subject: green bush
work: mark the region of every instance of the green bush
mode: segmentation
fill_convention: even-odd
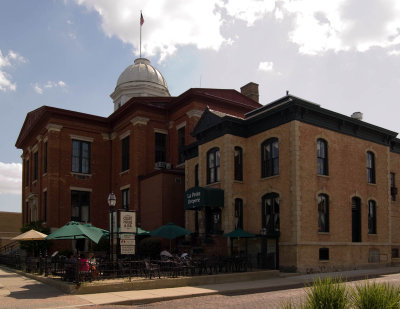
[[[345,285],[343,284],[341,279],[329,277],[325,279],[318,279],[314,281],[313,285],[306,289],[306,301],[303,308],[310,309],[336,309],[349,308],[348,293]]]
[[[400,289],[397,287],[391,286],[387,284],[377,284],[376,282],[372,282],[372,283],[368,281],[364,284],[356,286],[353,290],[352,297],[352,302],[353,308],[360,309],[393,309],[400,308]]]
[[[305,302],[298,304],[294,304],[291,300],[282,304],[281,309],[288,309],[298,308],[307,309],[336,309],[343,308],[366,309],[400,309],[400,288],[398,287],[383,283],[379,284],[375,282],[366,281],[365,284],[359,285],[352,289],[348,289],[341,279],[328,278],[315,280],[313,284],[307,288]]]

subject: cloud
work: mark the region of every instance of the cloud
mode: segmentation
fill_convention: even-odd
[[[283,6],[286,13],[294,18],[294,26],[289,35],[290,40],[299,46],[299,51],[304,54],[315,55],[323,53],[331,50],[336,52],[341,51],[355,50],[363,53],[373,47],[379,47],[388,48],[400,42],[400,4],[394,0],[344,0],[330,1],[308,0],[299,0],[291,1],[285,0]]]
[[[34,91],[39,94],[43,94],[44,89],[59,88],[66,88],[67,86],[67,85],[63,80],[62,82],[61,80],[57,82],[53,81],[49,81],[41,85],[38,83],[33,84]]]
[[[245,0],[247,1],[239,0],[230,0],[226,1],[218,1],[217,6],[227,11],[228,16],[247,22],[247,26],[252,26],[256,21],[265,17],[268,13],[272,13],[275,8],[275,1],[267,0]],[[275,15],[279,18],[281,12],[277,11]]]
[[[43,89],[39,87],[39,86],[37,83],[33,85],[35,92],[39,93],[37,94],[42,94],[43,93]]]
[[[139,16],[142,9],[145,22],[142,28],[142,53],[146,56],[159,55],[161,61],[175,53],[180,46],[192,45],[200,49],[208,49],[216,51],[238,39],[236,34],[224,30],[224,26],[239,21],[244,21],[248,27],[256,27],[258,21],[271,20],[290,23],[290,28],[287,34],[289,42],[297,44],[299,54],[318,55],[326,52],[352,51],[364,52],[375,46],[391,49],[400,42],[400,2],[395,0],[340,0],[332,1],[310,0],[210,0],[205,1],[191,0],[162,1],[158,0],[122,0],[115,2],[107,0],[74,0],[79,4],[99,14],[103,31],[109,37],[115,36],[134,47],[135,53],[139,55]]]
[[[22,164],[18,163],[6,163],[0,162],[0,194],[21,194],[22,179]]]
[[[180,45],[193,45],[200,49],[207,49],[218,50],[221,45],[225,42],[225,38],[221,34],[220,28],[222,23],[221,15],[216,6],[217,1],[192,1],[188,0],[166,1],[153,0],[143,1],[119,0],[121,1],[97,0],[76,0],[77,3],[97,12],[100,16],[102,21],[102,28],[105,34],[110,37],[115,36],[124,42],[131,44],[135,49],[135,53],[139,54],[139,35],[140,29],[139,25],[140,11],[143,10],[144,22],[142,29],[142,53],[148,56],[159,54],[161,60],[170,55],[174,54]]]
[[[274,65],[274,63],[272,62],[260,62],[259,65],[258,69],[261,71],[266,71],[264,72],[273,71]]]
[[[23,58],[23,57],[16,53],[10,50],[7,55],[3,56],[1,49],[0,52],[0,91],[6,92],[7,90],[14,91],[16,90],[16,83],[11,82],[11,75],[5,71],[5,68],[10,67],[12,67],[13,63],[22,63],[27,61]]]

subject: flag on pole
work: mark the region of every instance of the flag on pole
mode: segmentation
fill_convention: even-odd
[[[141,12],[140,21],[140,26],[142,26],[144,22],[144,19],[142,14]]]

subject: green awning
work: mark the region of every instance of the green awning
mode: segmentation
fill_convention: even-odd
[[[185,210],[192,210],[201,209],[205,207],[224,207],[224,192],[222,189],[212,188],[196,187],[187,190],[184,194],[184,206]]]

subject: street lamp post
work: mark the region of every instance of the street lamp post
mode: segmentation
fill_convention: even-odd
[[[110,213],[110,261],[114,262],[114,214],[114,208],[116,204],[116,197],[114,193],[110,193],[107,200],[108,202]]]

